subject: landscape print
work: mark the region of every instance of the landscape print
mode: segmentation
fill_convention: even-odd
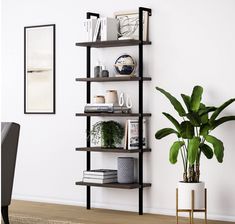
[[[47,26],[42,26],[26,27],[25,30],[25,113],[55,113],[54,103],[55,105],[54,98],[55,98],[54,94],[55,90],[54,86],[55,78],[55,70],[54,66],[55,54],[54,44],[55,38],[54,39],[55,25],[45,25]]]

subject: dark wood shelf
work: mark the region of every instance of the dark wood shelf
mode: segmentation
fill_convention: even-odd
[[[77,113],[74,115],[78,116],[82,116],[89,117],[93,116],[104,117],[139,117],[142,115],[139,113]],[[143,113],[143,117],[150,117],[151,115],[151,113]]]
[[[75,151],[79,151],[88,152],[86,151],[95,152],[101,152],[118,153],[137,153],[141,152],[141,149],[135,149],[129,150],[121,148],[109,148],[93,147],[79,147],[75,149],[77,150]],[[145,149],[143,149],[143,152],[151,152],[151,149],[149,148]]]
[[[124,189],[132,189],[141,188],[141,185],[138,183],[127,184],[113,183],[102,184],[94,183],[89,183],[81,181],[78,181],[77,183],[76,181],[76,185],[90,186],[99,187],[115,188]],[[143,187],[150,187],[151,185],[151,183],[143,183]]]
[[[132,46],[136,46],[142,43],[141,42],[140,40],[135,40],[131,39],[133,40],[119,40],[105,41],[87,42],[79,42],[75,44],[76,46],[85,47],[98,48],[115,47]],[[149,45],[152,43],[149,41],[143,41],[143,45]]]
[[[142,77],[144,78],[138,77],[104,77],[96,78],[92,77],[90,78],[78,78],[74,79],[77,81],[88,82],[112,82],[129,81],[151,81],[151,78],[149,77]]]

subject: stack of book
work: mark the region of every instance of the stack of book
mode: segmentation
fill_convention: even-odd
[[[95,169],[97,170],[93,170],[85,171],[83,173],[83,182],[92,183],[97,183],[101,184],[108,183],[113,183],[117,182],[117,170],[105,169]]]
[[[117,40],[118,32],[118,21],[114,18],[105,17],[103,18],[96,18],[86,19],[83,24],[85,29],[86,35],[86,40],[84,41],[89,41],[89,42],[101,40],[101,41],[116,40]]]
[[[106,103],[108,104],[102,103],[98,104],[86,104],[85,109],[84,107],[84,112],[87,113],[118,113],[130,113],[131,111],[131,109],[130,109],[125,106],[117,106],[112,104]]]

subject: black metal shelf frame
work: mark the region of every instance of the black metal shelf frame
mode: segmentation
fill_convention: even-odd
[[[139,215],[143,215],[143,189],[145,186],[143,182],[143,152],[144,152],[142,148],[143,142],[143,47],[144,43],[143,38],[143,12],[147,12],[151,17],[152,11],[150,8],[139,7],[139,42],[138,47],[139,61],[138,65],[139,71],[139,80],[137,81],[139,85],[138,89],[139,91],[139,104],[138,113],[140,114],[139,119],[139,149],[142,149],[138,152],[139,170],[139,188],[138,186],[139,194]],[[86,67],[87,79],[91,78],[91,46],[86,46]],[[88,149],[91,145],[90,142],[91,116],[86,116],[86,133],[87,141],[86,146]],[[87,201],[86,205],[87,209],[91,209],[91,186],[86,186]],[[91,82],[86,82],[86,102],[89,103],[91,102]],[[86,151],[86,169],[89,170],[91,169],[91,151]],[[95,13],[87,12],[87,19],[90,19],[91,17],[95,17],[99,18],[99,14]]]

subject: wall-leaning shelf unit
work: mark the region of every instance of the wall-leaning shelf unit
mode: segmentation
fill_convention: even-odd
[[[87,74],[85,78],[76,78],[76,81],[86,82],[86,103],[91,103],[91,82],[111,82],[134,81],[138,82],[139,101],[138,102],[139,106],[138,113],[76,113],[75,115],[79,117],[86,117],[86,129],[87,131],[86,136],[87,138],[86,147],[77,147],[75,151],[86,152],[86,170],[91,170],[91,152],[98,152],[121,153],[138,153],[139,179],[138,183],[127,184],[113,183],[105,184],[89,183],[81,181],[76,182],[75,184],[78,185],[86,186],[86,205],[87,209],[91,209],[91,187],[103,187],[125,189],[138,189],[139,193],[139,214],[142,215],[143,213],[143,188],[151,186],[151,183],[143,183],[143,152],[151,152],[151,148],[143,149],[143,117],[149,117],[152,115],[149,113],[143,113],[143,81],[149,81],[152,79],[149,77],[143,77],[143,46],[152,44],[150,41],[143,41],[143,13],[146,12],[151,16],[151,9],[147,8],[139,7],[139,40],[122,40],[108,41],[86,42],[77,43],[74,45],[82,47],[86,47],[86,70]],[[139,149],[131,150],[127,150],[122,148],[106,149],[99,147],[91,147],[90,140],[91,122],[91,118],[96,116],[117,117],[138,117],[139,121]],[[91,78],[91,48],[119,47],[124,46],[138,46],[139,52],[139,61],[138,65],[139,69],[139,77],[119,77]],[[91,17],[95,17],[99,18],[99,14],[88,12],[87,15],[87,19],[90,19]]]

